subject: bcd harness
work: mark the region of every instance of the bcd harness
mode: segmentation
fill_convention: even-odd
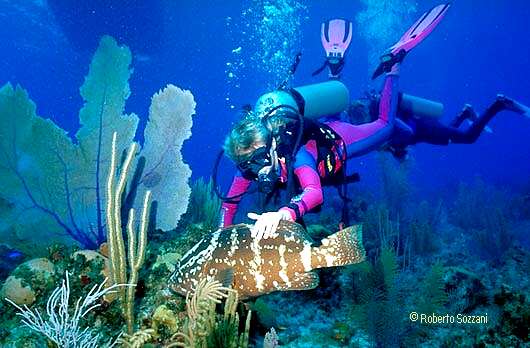
[[[293,145],[297,147],[293,153],[298,152],[299,148],[311,140],[315,141],[317,150],[316,169],[321,179],[322,186],[335,186],[343,202],[341,216],[342,222],[348,225],[348,204],[351,200],[347,194],[347,184],[360,181],[358,173],[347,175],[346,165],[347,161],[347,151],[346,146],[343,140],[332,128],[325,124],[316,120],[303,117],[304,109],[304,102],[302,98],[295,89],[288,90],[295,100],[303,120],[296,121],[296,118],[289,118],[295,122],[289,122],[284,128],[279,130],[275,135],[280,146],[278,147],[279,155],[284,157],[286,148],[292,149]],[[286,155],[287,174],[288,200],[295,195],[295,180],[293,180],[293,174],[294,158],[290,158]],[[296,134],[302,130],[302,135],[299,144],[292,144],[293,134]],[[297,205],[289,202],[287,206],[295,211],[298,219],[300,218],[300,213]],[[303,122],[303,129],[300,129],[299,122]]]

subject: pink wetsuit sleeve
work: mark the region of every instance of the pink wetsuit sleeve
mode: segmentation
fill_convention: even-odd
[[[295,169],[294,172],[297,177],[303,190],[301,194],[292,198],[289,205],[280,209],[281,210],[285,210],[289,212],[293,221],[296,220],[310,210],[323,203],[323,196],[320,178],[316,170],[310,166],[304,165]]]
[[[220,227],[226,227],[232,225],[234,217],[237,211],[237,206],[242,197],[239,197],[233,200],[236,202],[223,202],[221,212],[221,218]],[[227,197],[237,196],[246,192],[251,183],[251,181],[244,178],[244,177],[236,175],[233,180],[230,188],[228,192]]]
[[[360,156],[378,148],[388,140],[392,133],[394,125],[398,99],[397,87],[398,79],[397,75],[388,74],[384,82],[379,107],[379,116],[377,120],[369,123],[358,125],[354,125],[340,121],[334,121],[327,124],[345,141],[348,157],[350,158]]]

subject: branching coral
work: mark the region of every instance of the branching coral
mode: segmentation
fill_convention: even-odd
[[[142,348],[145,344],[149,342],[153,339],[155,331],[154,329],[147,329],[143,330],[137,331],[130,335],[129,334],[125,334],[117,341],[125,347],[130,348]]]
[[[144,262],[147,239],[148,219],[150,207],[150,202],[151,192],[147,191],[144,196],[140,227],[138,233],[138,238],[135,229],[135,209],[130,209],[127,223],[128,253],[125,252],[125,244],[123,238],[121,210],[122,206],[121,202],[132,160],[136,152],[137,146],[134,142],[128,150],[126,158],[122,167],[117,186],[115,186],[115,180],[117,161],[116,145],[117,141],[117,134],[114,132],[112,140],[111,163],[108,179],[107,190],[107,237],[109,244],[109,248],[110,268],[113,284],[125,283],[128,272],[129,276],[127,283],[135,287],[138,280],[138,273]],[[129,334],[133,334],[134,308],[134,287],[129,287],[125,293],[125,289],[121,289],[120,293],[121,301],[125,309],[125,316]],[[129,263],[129,273],[126,268],[127,260]]]
[[[54,290],[48,299],[46,307],[47,320],[45,320],[38,309],[29,309],[25,304],[22,308],[7,298],[6,300],[18,309],[18,315],[23,318],[23,324],[47,337],[59,347],[74,348],[94,348],[101,347],[101,339],[99,334],[89,327],[81,329],[80,324],[81,320],[90,312],[102,304],[96,302],[105,295],[114,292],[118,289],[127,285],[124,284],[116,284],[109,287],[105,287],[106,280],[100,284],[93,287],[83,299],[78,299],[75,303],[75,309],[70,309],[70,292],[69,275],[67,271],[64,279],[62,285]],[[112,347],[114,344],[108,343],[102,346]]]
[[[277,334],[273,326],[270,331],[266,333],[265,337],[264,338],[263,347],[266,348],[275,348],[279,347],[278,338]]]

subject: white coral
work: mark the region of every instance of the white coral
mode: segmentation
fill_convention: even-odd
[[[46,307],[47,320],[44,320],[38,309],[30,309],[25,304],[22,308],[7,298],[5,299],[20,311],[16,314],[23,318],[22,323],[32,329],[46,336],[60,347],[65,348],[93,348],[102,347],[99,345],[100,335],[90,328],[81,329],[79,325],[81,319],[88,313],[102,304],[96,303],[98,299],[107,294],[116,292],[116,288],[128,285],[124,284],[117,284],[107,288],[104,288],[107,279],[100,284],[93,287],[84,298],[79,298],[75,303],[75,308],[72,315],[69,306],[70,294],[69,277],[68,271],[61,286],[56,288],[49,297]],[[107,343],[105,347],[112,347],[116,343]]]

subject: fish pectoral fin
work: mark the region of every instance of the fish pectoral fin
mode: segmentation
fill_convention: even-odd
[[[225,268],[227,269],[220,270],[217,275],[219,282],[221,282],[224,287],[232,288],[233,284],[234,274],[234,269],[232,268]]]
[[[316,288],[319,284],[319,277],[317,273],[313,271],[303,273],[296,276],[292,279],[288,285],[284,285],[289,288],[285,290],[307,290]]]

